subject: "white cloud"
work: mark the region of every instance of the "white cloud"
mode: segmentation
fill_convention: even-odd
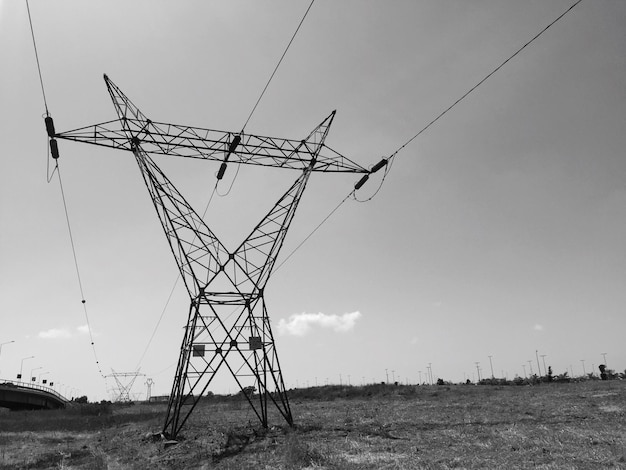
[[[345,332],[350,330],[354,327],[356,322],[361,316],[360,312],[356,311],[351,313],[345,313],[341,315],[329,315],[322,313],[304,313],[290,315],[288,319],[280,319],[278,323],[278,330],[280,334],[288,334],[296,336],[302,336],[308,333],[312,327],[317,326],[323,328],[329,328],[337,332]]]
[[[66,339],[72,336],[69,330],[65,328],[53,328],[48,330],[37,333],[39,338],[48,339]]]
[[[88,334],[89,332],[89,328],[87,324],[76,327],[76,331],[80,334]]]
[[[543,331],[544,329],[543,325],[539,324],[535,324],[533,328],[536,331]]]
[[[39,332],[37,337],[44,339],[68,339],[80,335],[84,335],[89,333],[88,325],[82,325],[77,327],[73,330],[65,327],[59,328],[52,328],[48,330]]]

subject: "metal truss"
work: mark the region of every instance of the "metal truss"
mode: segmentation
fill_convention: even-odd
[[[115,396],[113,401],[118,402],[126,402],[131,401],[130,392],[137,378],[145,375],[138,372],[116,372],[111,368],[112,373],[104,377],[113,377],[116,383]]]
[[[313,159],[313,150],[310,146],[303,146],[302,140],[296,140],[214,130],[202,128],[158,122],[146,118],[108,77],[104,75],[105,82],[118,112],[119,119],[109,121],[56,134],[57,138],[130,151],[135,147],[128,134],[141,143],[143,151],[152,155],[164,155],[194,158],[236,163],[305,170]],[[368,170],[328,147],[316,148],[313,171],[326,172],[361,173],[370,173]]]
[[[314,171],[364,173],[372,173],[323,145],[334,116],[334,111],[303,140],[282,139],[215,131],[153,122],[144,116],[105,74],[105,81],[118,115],[118,120],[53,135],[58,138],[132,151],[134,155],[190,297],[190,307],[163,429],[165,435],[174,439],[209,388],[220,369],[227,369],[263,426],[268,427],[268,407],[274,406],[290,426],[293,421],[264,296],[265,288],[309,178]],[[297,179],[233,252],[228,250],[151,158],[152,153],[222,161],[219,177],[227,162],[295,169],[301,172]]]

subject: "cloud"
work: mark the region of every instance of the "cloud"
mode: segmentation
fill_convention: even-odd
[[[351,313],[345,313],[341,315],[329,315],[322,313],[304,313],[290,315],[288,319],[280,319],[278,326],[278,330],[280,334],[287,334],[297,336],[303,336],[309,332],[313,326],[324,328],[329,328],[337,332],[345,332],[354,328],[356,322],[361,316],[360,312],[356,311]]]
[[[39,338],[48,339],[66,339],[72,336],[71,332],[65,328],[53,328],[48,330],[37,333]]]
[[[43,339],[68,339],[80,335],[89,334],[89,329],[87,325],[82,325],[77,327],[76,327],[74,332],[68,328],[52,328],[48,330],[39,332],[37,336]]]
[[[88,334],[89,332],[89,327],[86,323],[85,325],[83,325],[76,327],[76,331],[80,334]]]
[[[535,324],[533,327],[534,330],[537,331],[543,331],[544,329],[543,325],[539,324]]]

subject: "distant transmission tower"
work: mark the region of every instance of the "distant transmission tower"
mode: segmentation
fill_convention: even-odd
[[[49,136],[131,151],[137,162],[190,297],[190,307],[163,430],[168,437],[175,438],[221,368],[230,373],[242,391],[252,388],[259,393],[244,395],[264,427],[268,426],[268,405],[274,405],[290,425],[293,421],[264,296],[265,288],[298,205],[312,172],[364,173],[356,188],[360,187],[370,174],[383,166],[383,162],[368,170],[323,145],[334,116],[334,111],[302,141],[219,131],[155,122],[145,117],[105,74],[106,84],[119,119]],[[247,164],[298,170],[300,175],[235,250],[229,251],[194,210],[149,155],[158,154],[221,161],[221,166],[216,178],[221,179],[228,163]]]
[[[151,392],[152,386],[154,383],[153,379],[149,377],[145,383],[147,387],[146,401],[148,401],[149,403],[151,396]]]
[[[132,401],[131,399],[130,392],[138,376],[146,376],[137,371],[135,372],[116,372],[111,368],[112,373],[104,377],[110,377],[114,378],[116,384],[115,389],[115,395],[113,399],[114,402],[127,402]]]

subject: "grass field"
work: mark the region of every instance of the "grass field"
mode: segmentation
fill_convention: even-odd
[[[132,406],[91,405],[56,411],[0,412],[0,469],[350,469],[434,469],[461,468],[626,469],[626,381],[617,380],[531,386],[421,386],[325,387],[291,393],[291,406],[297,424],[291,429],[274,416],[269,430],[260,429],[247,403],[235,401],[223,402],[215,400],[202,403],[185,427],[177,444],[171,446],[160,440],[153,440],[151,434],[160,430],[165,410],[165,405],[139,404]]]

